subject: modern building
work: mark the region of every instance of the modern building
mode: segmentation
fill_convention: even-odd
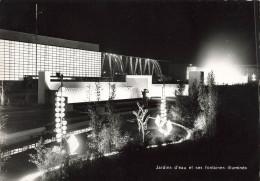
[[[109,83],[114,82],[118,93],[115,99],[125,99],[142,98],[141,91],[148,88],[149,92],[148,97],[161,97],[162,82],[155,85],[152,80],[156,77],[162,78],[163,73],[159,61],[153,59],[127,56],[113,54],[109,53],[99,52],[99,45],[43,36],[38,35],[36,40],[36,35],[4,30],[0,30],[0,80],[17,84],[23,84],[26,76],[37,80],[33,81],[39,85],[34,85],[34,94],[37,98],[39,104],[45,104],[53,92],[57,91],[61,84],[60,80],[55,79],[56,73],[63,74],[65,80],[63,85],[66,89],[63,95],[67,97],[68,103],[85,102],[97,101],[95,95],[96,83],[100,83],[101,89],[101,100],[105,101],[109,99],[110,94],[109,89]],[[166,96],[171,97],[175,97],[174,93],[178,85],[172,84],[165,87]],[[86,92],[90,92],[93,96],[89,96]],[[125,79],[116,79],[122,77]]]
[[[40,71],[49,71],[53,77],[57,72],[61,73],[65,77],[113,77],[116,75],[162,75],[161,69],[158,61],[152,59],[119,55],[108,53],[99,52],[99,45],[90,43],[79,42],[75,41],[43,36],[38,35],[36,40],[36,35],[5,30],[0,30],[0,80],[12,81],[23,80],[24,76],[28,76],[37,77]]]
[[[101,52],[99,52],[99,45],[55,38],[47,37],[38,35],[36,45],[35,35],[5,30],[0,30],[0,80],[23,80],[23,76],[38,76],[38,71],[47,71],[51,72],[51,75],[55,75],[57,71],[64,74],[64,76],[87,77],[101,77]]]

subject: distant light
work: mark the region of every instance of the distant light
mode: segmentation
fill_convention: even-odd
[[[246,83],[245,75],[244,77],[241,72],[241,68],[227,59],[226,61],[221,61],[215,60],[207,62],[209,63],[205,66],[206,70],[204,70],[208,73],[212,70],[215,75],[215,80],[217,84],[231,84],[242,83]],[[207,75],[207,73],[205,77],[206,79]]]
[[[256,81],[256,75],[254,73],[252,76],[252,81]]]
[[[70,153],[71,155],[76,154],[76,152],[79,146],[79,143],[75,135],[71,135],[68,140],[69,150],[70,148]]]

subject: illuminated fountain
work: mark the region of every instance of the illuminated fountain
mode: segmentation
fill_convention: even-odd
[[[160,115],[157,115],[157,117],[151,119],[155,119],[155,123],[158,128],[159,132],[163,134],[165,137],[170,135],[173,129],[173,125],[179,127],[183,129],[187,132],[187,135],[178,141],[176,141],[169,144],[173,144],[180,143],[191,138],[192,132],[193,131],[189,129],[184,126],[174,122],[172,122],[169,120],[167,120],[166,102],[165,89],[165,85],[163,85],[162,88],[162,96],[160,108]],[[153,147],[156,145],[152,145],[149,147]],[[166,142],[163,146],[167,145]]]
[[[160,108],[160,117],[158,114],[155,120],[155,124],[158,126],[158,130],[165,136],[168,136],[170,133],[172,129],[172,125],[171,121],[167,120],[166,103],[165,89],[165,85],[163,83],[162,90],[162,96]]]
[[[152,59],[144,58],[132,57],[117,55],[116,54],[104,53],[102,57],[102,72],[104,73],[109,72],[110,76],[114,76],[117,72],[129,75],[153,75],[154,73],[158,76],[162,76],[161,68],[158,62],[158,61]]]

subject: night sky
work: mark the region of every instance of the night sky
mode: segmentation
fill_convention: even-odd
[[[147,58],[151,58],[159,60],[167,60],[179,63],[199,63],[209,48],[216,48],[224,54],[233,54],[239,64],[256,64],[255,51],[254,12],[253,2],[172,2],[168,1],[138,2],[123,2],[75,3],[68,2],[64,3],[45,1],[38,1],[39,5],[39,11],[44,12],[38,16],[38,33],[42,35],[73,40],[85,42],[96,43],[100,45],[100,51]],[[35,33],[35,6],[32,2],[28,3],[8,3],[4,0],[0,1],[0,28],[4,29],[24,32],[29,33]]]

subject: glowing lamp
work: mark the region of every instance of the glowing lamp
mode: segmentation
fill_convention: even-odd
[[[254,74],[252,74],[252,81],[256,81],[256,75]]]
[[[63,121],[62,124],[62,125],[66,126],[67,125],[67,121]]]
[[[56,136],[56,138],[61,138],[62,134],[61,136],[61,133],[57,133]]]
[[[59,108],[55,108],[55,112],[60,112],[62,110]]]
[[[61,116],[60,113],[55,113],[55,117],[58,118]]]
[[[61,105],[61,103],[60,102],[56,102],[55,105],[56,107],[60,107]]]
[[[61,100],[61,98],[59,97],[57,97],[56,96],[55,101],[60,102]]]
[[[58,123],[62,122],[61,121],[61,119],[59,118],[55,118],[55,122]]]
[[[79,143],[76,137],[74,136],[76,135],[71,135],[68,140],[69,150],[70,148],[70,153],[71,155],[76,154],[76,152],[79,146]]]
[[[64,102],[65,100],[65,98],[63,97],[56,97],[55,100],[57,102]]]
[[[56,123],[56,128],[62,127],[61,126],[61,124],[60,123]]]
[[[59,133],[61,133],[61,129],[60,128],[56,128],[56,132]]]

